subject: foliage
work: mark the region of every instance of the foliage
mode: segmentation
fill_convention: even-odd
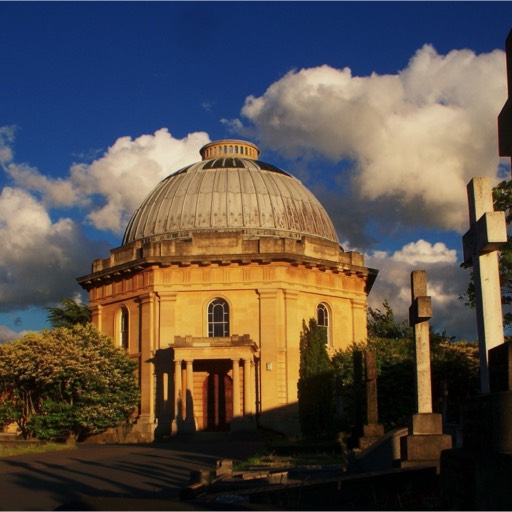
[[[384,311],[368,309],[368,330],[370,334],[367,344],[355,344],[334,354],[333,361],[337,383],[337,390],[343,404],[343,422],[342,427],[345,431],[354,425],[356,409],[354,402],[354,373],[353,362],[354,352],[368,349],[375,352],[377,365],[377,375],[379,420],[388,430],[397,426],[404,425],[408,417],[416,411],[415,361],[413,331],[406,323],[397,321],[388,303],[384,302]],[[456,342],[445,334],[430,331],[432,388],[433,408],[435,412],[444,413],[446,421],[459,422],[463,404],[468,397],[478,393],[479,385],[479,367],[478,348],[476,343]],[[364,409],[365,403],[365,387],[363,384],[361,401]]]
[[[91,322],[91,314],[87,305],[79,303],[71,298],[62,298],[58,301],[60,306],[43,308],[48,312],[48,321],[53,328],[66,327],[70,328],[77,324],[85,325]]]
[[[512,304],[512,236],[508,235],[508,240],[506,244],[500,248],[499,261],[499,268],[501,291],[501,300],[504,307],[503,321],[505,329],[512,327],[512,313],[509,308]],[[493,188],[494,211],[504,211],[506,216],[506,224],[508,228],[511,224],[512,220],[512,181],[503,181]],[[468,306],[475,307],[475,291],[472,271],[466,292],[460,299]],[[463,264],[462,268],[470,268],[472,264]]]
[[[70,437],[82,438],[117,425],[129,418],[139,400],[139,393],[134,374],[135,365],[122,350],[114,346],[111,339],[97,331],[91,323],[85,326],[78,324],[71,328],[62,327],[29,334],[9,344],[0,345],[0,419],[4,424],[10,421],[16,421],[25,438],[35,437],[50,440],[61,440]]]
[[[399,340],[405,338],[412,338],[412,330],[409,326],[407,320],[397,321],[391,307],[386,299],[383,303],[384,310],[368,308],[367,321],[368,336],[370,340],[385,339]]]
[[[310,319],[308,327],[304,321],[300,339],[300,360],[298,390],[299,416],[302,432],[305,437],[311,439],[319,439],[331,437],[334,432],[334,391],[333,368],[327,352],[326,344],[327,340],[325,330],[317,324],[316,320]]]

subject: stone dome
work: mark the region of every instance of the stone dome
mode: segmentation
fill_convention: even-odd
[[[252,143],[236,140],[222,140],[207,144],[201,150],[202,161],[187,166],[175,172],[160,182],[134,213],[127,227],[123,240],[123,245],[139,240],[159,240],[188,238],[198,232],[240,232],[249,237],[279,237],[300,239],[303,234],[339,243],[333,224],[324,208],[312,193],[297,179],[275,166],[258,160],[260,150]]]

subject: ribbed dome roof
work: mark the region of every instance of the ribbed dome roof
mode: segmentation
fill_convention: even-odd
[[[203,161],[187,166],[165,178],[147,197],[131,218],[124,236],[123,245],[142,239],[158,240],[187,237],[196,231],[240,231],[249,236],[275,236],[297,238],[306,234],[337,242],[337,235],[328,214],[311,192],[298,180],[281,169],[258,160],[259,150],[255,145],[244,141],[228,140],[209,143],[201,149]]]

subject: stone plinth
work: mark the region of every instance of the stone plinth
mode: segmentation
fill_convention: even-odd
[[[442,415],[434,413],[422,413],[413,415],[410,421],[409,430],[409,434],[401,438],[401,467],[429,464],[439,466],[441,451],[452,448],[452,437],[443,433],[442,428]]]

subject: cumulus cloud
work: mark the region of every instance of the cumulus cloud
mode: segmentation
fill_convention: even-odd
[[[3,163],[4,169],[17,186],[36,195],[47,208],[62,207],[81,207],[85,209],[88,221],[97,229],[121,234],[125,228],[130,216],[159,181],[183,166],[198,160],[199,149],[210,140],[205,132],[193,133],[182,139],[175,139],[164,127],[151,135],[143,135],[134,139],[128,136],[117,139],[104,155],[89,164],[77,163],[71,166],[69,176],[64,178],[50,178],[32,166],[6,161],[12,159],[12,151],[4,143],[5,157]]]
[[[0,254],[0,311],[7,311],[17,308],[23,309],[30,305],[43,306],[63,296],[69,296],[77,292],[76,277],[82,273],[87,273],[93,258],[93,247],[84,237],[78,225],[69,218],[63,218],[53,222],[43,205],[27,192],[18,188],[4,187],[0,194],[0,238],[2,242],[2,250]]]
[[[89,164],[73,164],[68,176],[54,179],[28,164],[16,162],[12,148],[15,136],[15,127],[0,127],[0,165],[11,183],[0,191],[0,237],[2,244],[0,255],[0,312],[44,306],[56,303],[61,297],[73,297],[80,301],[80,290],[76,282],[77,277],[89,271],[92,260],[107,254],[109,248],[106,242],[88,239],[84,234],[84,226],[88,223],[100,230],[121,234],[130,216],[148,193],[161,179],[185,165],[198,160],[199,149],[210,140],[206,134],[201,132],[193,133],[182,139],[176,139],[164,128],[151,135],[143,135],[137,138],[123,137],[114,142],[103,156]],[[0,334],[0,339],[11,339],[12,330],[4,325]],[[69,216],[55,218],[55,208],[68,209]]]
[[[469,50],[456,50],[440,56],[431,45],[426,45],[413,56],[405,69],[393,75],[353,76],[349,68],[335,69],[327,65],[290,72],[269,87],[261,97],[247,97],[241,113],[244,124],[238,119],[227,122],[234,131],[243,134],[249,130],[255,131],[263,146],[285,154],[291,158],[312,158],[319,155],[334,162],[349,161],[352,166],[340,166],[338,202],[354,204],[364,201],[370,215],[386,210],[385,225],[381,222],[381,228],[391,230],[400,225],[463,231],[467,223],[466,184],[474,176],[498,177],[498,164],[496,118],[506,98],[505,54],[499,50],[479,55]]]
[[[174,171],[199,159],[199,149],[210,140],[205,132],[197,132],[189,135],[183,139],[176,139],[165,129],[160,129],[152,135],[144,135],[134,139],[127,137],[120,138],[110,147],[105,155],[91,164],[75,164],[71,169],[70,181],[83,197],[99,195],[103,198],[103,205],[93,205],[87,219],[98,229],[122,234],[131,215],[157,183]]]
[[[369,298],[369,305],[375,309],[382,309],[382,303],[387,300],[398,318],[408,318],[408,310],[411,303],[410,274],[414,270],[425,270],[427,277],[427,292],[432,298],[433,315],[431,323],[439,332],[446,331],[448,335],[463,339],[474,340],[476,331],[475,312],[469,309],[458,299],[465,293],[468,281],[468,273],[458,267],[456,251],[447,247],[444,243],[429,243],[425,239],[407,244],[399,250],[392,253],[384,251],[374,251],[365,255],[365,261],[368,266],[379,269],[379,274]]]

